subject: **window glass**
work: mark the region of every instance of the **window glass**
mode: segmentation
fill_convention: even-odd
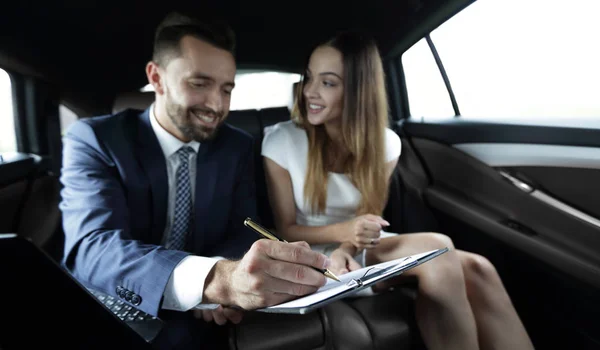
[[[13,108],[12,89],[11,81],[10,77],[6,71],[0,69],[0,153],[11,152],[17,151],[17,144],[15,124]]]
[[[455,115],[448,92],[433,55],[425,39],[421,39],[402,55],[402,63],[404,70],[409,102],[410,113],[412,117],[426,117],[429,119],[437,117],[445,118]]]
[[[293,97],[292,91],[294,83],[300,80],[300,74],[273,72],[250,72],[248,73],[237,73],[235,80],[236,85],[233,91],[231,101],[230,110],[259,109],[273,107],[285,107],[291,105]]]
[[[242,71],[237,72],[235,79],[235,87],[232,93],[230,106],[230,110],[260,109],[272,107],[288,107],[292,105],[293,97],[292,91],[294,83],[300,81],[300,74],[269,71]],[[152,85],[148,84],[139,90],[143,92],[153,91]]]
[[[600,12],[600,2],[596,0],[573,0],[568,2],[555,0],[478,0],[450,19],[432,32],[431,36],[447,73],[462,116],[467,118],[520,119],[548,120],[595,119],[600,118],[600,52],[597,41],[600,25],[596,15]],[[440,112],[427,110],[423,105],[427,101],[437,104],[446,104],[438,95],[439,83],[432,78],[434,69],[428,55],[424,54],[405,63],[405,67],[412,115],[436,116]],[[411,52],[414,48],[407,52],[407,57],[416,56]]]

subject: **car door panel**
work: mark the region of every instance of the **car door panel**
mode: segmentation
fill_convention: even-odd
[[[28,184],[28,179],[35,169],[35,163],[33,158],[23,154],[14,153],[12,154],[4,154],[0,160],[0,209],[0,233],[10,233],[15,232],[18,226],[19,216],[27,194]]]
[[[399,163],[399,172],[407,190],[420,195],[426,206],[432,210],[441,232],[450,235],[457,248],[485,255],[495,265],[519,313],[538,348],[552,348],[556,346],[585,349],[599,349],[597,342],[600,329],[597,319],[600,308],[600,228],[597,224],[600,196],[598,181],[600,170],[595,160],[600,149],[594,140],[600,140],[600,131],[565,128],[560,133],[537,127],[465,122],[427,123],[410,120],[400,121],[397,128],[403,142],[403,154]],[[513,134],[501,134],[509,129]]]
[[[4,154],[0,167],[0,233],[16,233],[30,240],[46,250],[54,258],[58,258],[62,253],[62,235],[60,221],[60,212],[58,207],[60,186],[58,176],[48,172],[42,158],[36,155],[21,153]]]
[[[499,135],[494,125],[487,125],[486,132],[482,132],[483,126],[458,128],[465,138],[460,140],[456,135],[442,137],[445,124],[427,125],[405,122],[402,127],[427,171],[430,182],[423,192],[424,197],[430,206],[470,225],[474,226],[482,232],[596,288],[600,289],[600,227],[595,224],[600,204],[597,180],[600,173],[594,157],[600,158],[600,149],[587,146],[561,146],[562,152],[547,152],[555,149],[545,147],[552,144],[550,139],[540,139],[541,145],[528,143],[524,152],[517,152],[523,140],[519,135],[533,134],[527,132],[528,127],[520,127],[521,132],[511,137]],[[579,129],[565,129],[562,134],[563,138],[577,139],[568,132],[573,131],[577,136]],[[523,182],[531,187],[529,192],[511,182],[510,178]],[[441,138],[456,144],[439,142]],[[449,135],[454,130],[450,126],[446,131]],[[405,168],[404,173],[411,173],[410,169]],[[417,137],[411,134],[416,130]],[[550,137],[556,134],[545,134]]]
[[[600,217],[600,180],[600,170],[590,169],[568,168],[538,167],[514,167],[510,169],[521,178],[526,179],[528,183],[533,183],[535,187],[550,194],[552,196],[577,210],[588,214],[597,222]]]
[[[17,224],[18,212],[26,191],[28,181],[22,180],[20,181],[0,186],[0,233],[10,233],[15,231]]]
[[[600,148],[589,147],[527,144],[474,143],[452,145],[456,148],[480,160],[489,166],[496,168],[506,168],[520,179],[536,188],[544,191],[580,211],[588,211],[590,215],[596,218],[600,218],[600,197],[592,194],[600,194],[600,183],[596,180],[600,178]]]

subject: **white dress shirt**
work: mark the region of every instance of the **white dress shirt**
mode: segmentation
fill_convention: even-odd
[[[205,257],[190,255],[183,259],[175,268],[169,279],[163,295],[162,309],[185,311],[193,308],[204,309],[211,309],[216,308],[218,304],[203,304],[199,305],[202,301],[205,280],[215,263],[223,257]],[[168,206],[166,226],[162,241],[162,245],[166,244],[170,235],[174,216],[176,188],[176,171],[180,163],[179,156],[175,153],[183,146],[190,146],[195,152],[190,153],[190,177],[193,202],[195,197],[196,162],[197,153],[201,145],[196,141],[184,143],[168,132],[158,123],[154,113],[154,103],[150,108],[150,122],[164,155],[166,162],[168,181]]]

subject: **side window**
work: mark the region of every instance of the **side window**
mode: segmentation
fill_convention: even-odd
[[[2,69],[0,69],[0,154],[8,152],[13,152],[17,151],[17,144],[12,94],[12,86],[10,77],[8,73]]]
[[[404,71],[409,101],[409,107],[411,116],[416,118],[425,117],[429,120],[433,118],[446,118],[455,115],[448,92],[433,55],[425,39],[421,39],[402,55],[402,63]]]
[[[270,71],[249,71],[239,70],[235,77],[235,87],[232,93],[230,104],[230,110],[235,110],[258,109],[274,107],[287,107],[291,109],[293,102],[293,91],[295,84],[301,80],[301,74]],[[139,90],[142,92],[154,91],[153,85],[147,84]]]
[[[63,104],[59,104],[59,115],[61,131],[61,137],[73,122],[75,122],[78,118],[77,114]]]
[[[433,31],[430,35],[446,71],[462,116],[468,118],[492,118],[500,120],[526,118],[533,119],[600,118],[600,89],[598,83],[600,79],[600,52],[596,45],[600,24],[596,17],[600,9],[600,2],[592,0],[574,0],[567,2],[536,0],[521,1],[517,0],[478,0]],[[412,97],[423,92],[408,85],[410,102],[427,97]],[[415,74],[416,68],[405,65],[406,74]],[[423,60],[418,69],[423,69],[427,63]],[[432,83],[430,89],[437,90]]]
[[[286,107],[292,104],[293,95],[292,93],[293,85],[300,80],[300,75],[292,73],[272,72],[240,72],[236,75],[235,82],[236,85],[232,93],[230,110],[259,109],[273,107]]]

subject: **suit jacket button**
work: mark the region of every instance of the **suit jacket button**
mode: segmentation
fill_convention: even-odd
[[[131,297],[131,303],[136,306],[140,305],[142,300],[142,299],[139,295],[135,294]]]
[[[124,299],[126,297],[126,293],[125,290],[122,289],[118,291],[118,294],[119,298]]]
[[[133,294],[134,295],[131,291],[127,291],[125,295],[125,299],[127,302],[131,302],[132,298]]]

